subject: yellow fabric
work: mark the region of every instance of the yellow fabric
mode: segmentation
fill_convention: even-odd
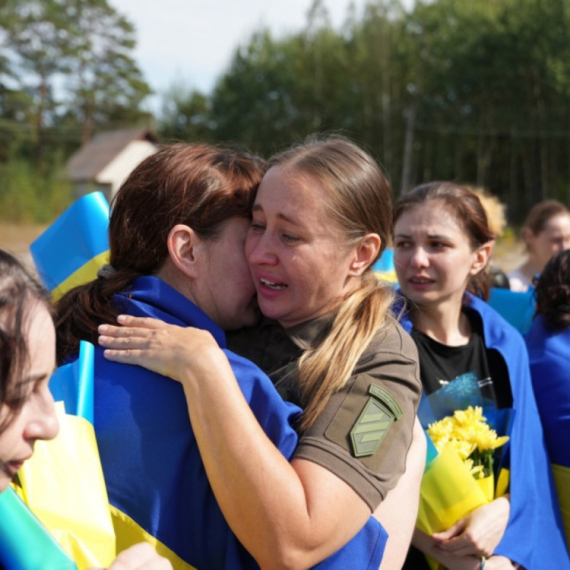
[[[487,502],[491,502],[494,498],[494,476],[492,473],[490,476],[479,479],[475,479]]]
[[[429,535],[446,530],[464,516],[476,508],[489,502],[477,482],[455,450],[450,446],[446,446],[443,450],[430,464],[423,476],[420,491],[420,502],[417,523],[417,528]]]
[[[397,277],[395,270],[390,270],[392,271],[383,271],[385,272],[375,271],[374,273],[375,275],[378,279],[392,283],[396,283],[398,282]]]
[[[553,473],[557,491],[558,498],[561,510],[562,516],[566,537],[567,544],[570,548],[570,468],[556,464],[552,464]]]
[[[60,432],[53,441],[36,441],[33,456],[20,469],[21,496],[33,512],[76,563],[79,570],[91,567],[107,567],[115,557],[115,537],[97,445],[92,424],[83,418],[66,414],[62,402],[57,402],[56,411],[60,425]]]
[[[73,273],[66,279],[52,290],[52,299],[54,303],[62,296],[71,289],[77,286],[84,284],[97,278],[97,272],[104,264],[109,263],[110,251],[106,251],[91,259]]]
[[[502,468],[499,474],[496,487],[495,494],[495,498],[499,498],[506,494],[509,488],[510,478],[510,470]]]
[[[111,505],[110,508],[115,529],[116,537],[117,552],[119,553],[133,545],[142,542],[147,542],[155,549],[158,554],[168,559],[171,563],[174,570],[196,570],[195,568],[184,561],[166,546],[139,526],[133,519],[115,507]]]

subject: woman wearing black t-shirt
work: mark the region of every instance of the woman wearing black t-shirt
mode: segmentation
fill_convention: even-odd
[[[451,183],[437,182],[421,186],[402,196],[396,205],[394,220],[394,262],[405,304],[403,323],[418,346],[421,378],[425,393],[429,394],[467,373],[476,374],[482,395],[494,401],[499,408],[514,408],[510,447],[510,488],[508,494],[476,509],[445,531],[429,536],[417,530],[404,569],[428,568],[422,552],[436,559],[444,568],[469,570],[515,568],[569,568],[568,556],[560,537],[558,517],[551,505],[551,478],[529,379],[528,360],[522,337],[483,301],[488,298],[489,284],[486,268],[492,249],[494,238],[479,200],[473,192]],[[527,500],[528,493],[536,493],[536,501]],[[539,465],[535,473],[528,469],[528,464]]]

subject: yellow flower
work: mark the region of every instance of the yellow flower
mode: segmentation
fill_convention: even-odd
[[[480,479],[492,473],[492,451],[503,445],[509,440],[508,436],[498,437],[496,431],[491,429],[487,423],[481,407],[474,407],[470,406],[465,410],[456,410],[452,416],[448,416],[439,421],[429,425],[427,432],[440,454],[446,445],[452,446],[459,456],[463,460],[474,477]]]

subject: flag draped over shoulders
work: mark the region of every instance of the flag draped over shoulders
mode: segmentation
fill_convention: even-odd
[[[98,347],[95,357],[95,426],[108,493],[113,512],[119,550],[141,540],[151,542],[159,552],[170,559],[175,568],[237,569],[259,567],[233,534],[223,516],[210,487],[189,420],[184,390],[180,384],[142,368],[107,361]],[[297,445],[297,435],[291,426],[300,411],[298,407],[283,401],[266,375],[253,363],[227,350],[224,332],[199,308],[158,278],[147,276],[136,279],[128,290],[114,296],[122,311],[135,316],[153,317],[178,326],[193,326],[209,331],[226,354],[244,396],[264,431],[288,460]],[[349,544],[317,567],[325,569],[341,568],[348,555],[357,565],[352,568],[378,568],[387,538],[386,530],[371,516],[368,523]]]
[[[522,335],[483,300],[466,293],[466,305],[480,314],[483,324],[485,345],[487,350],[497,350],[507,365],[513,398],[513,418],[510,436],[510,519],[505,533],[494,554],[504,556],[528,569],[536,570],[565,569],[570,568],[570,558],[566,548],[551,468],[545,446],[541,424],[531,384],[528,355]],[[402,324],[407,331],[411,332],[412,324],[405,313],[402,317]]]
[[[542,316],[537,316],[530,330],[525,336],[529,355],[533,388],[544,431],[545,439],[553,469],[568,543],[570,546],[570,447],[567,442],[570,431],[570,378],[569,374],[570,364],[570,328],[555,332],[548,329]]]

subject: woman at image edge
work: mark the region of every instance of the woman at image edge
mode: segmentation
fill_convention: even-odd
[[[0,493],[7,489],[12,479],[24,462],[32,456],[35,441],[52,439],[57,435],[59,428],[48,383],[55,364],[55,330],[50,311],[49,295],[29,276],[16,259],[0,249]],[[108,570],[166,570],[172,568],[169,562],[160,556],[147,544],[140,544],[122,552]]]
[[[316,557],[344,543],[362,526],[403,472],[420,392],[415,346],[391,316],[391,291],[376,281],[371,268],[388,241],[391,222],[391,189],[376,163],[353,143],[335,138],[305,143],[273,158],[261,183],[253,209],[253,219],[245,245],[262,313],[278,322],[285,334],[306,324],[318,331],[301,361],[297,390],[304,411],[297,454],[289,465],[263,435],[240,394],[229,364],[209,335],[199,330],[170,327],[152,320],[122,317],[121,324],[143,324],[139,329],[102,326],[99,343],[105,347],[120,347],[123,335],[131,335],[128,354],[108,349],[104,355],[117,361],[142,364],[181,381],[186,393],[190,416],[212,487],[230,525],[263,567],[283,560],[288,567],[308,567]],[[402,413],[386,433],[379,450],[370,457],[355,458],[346,438],[369,400],[372,383],[378,385]],[[159,350],[138,351],[139,342],[145,345],[147,335]],[[335,419],[325,437],[322,422],[331,422],[331,411]]]
[[[414,534],[413,545],[437,560],[448,569],[510,568],[523,567],[529,570],[570,568],[570,562],[563,541],[558,513],[553,502],[552,480],[530,380],[527,352],[521,335],[484,302],[490,288],[485,270],[494,243],[479,199],[470,191],[451,183],[435,182],[423,185],[402,196],[396,204],[394,221],[394,261],[407,312],[401,321],[418,346],[424,394],[429,394],[466,372],[476,372],[484,396],[494,400],[499,408],[513,408],[513,421],[509,445],[510,493],[476,509],[447,530],[430,537],[417,530]],[[422,561],[412,549],[405,567],[415,570],[422,568]]]

